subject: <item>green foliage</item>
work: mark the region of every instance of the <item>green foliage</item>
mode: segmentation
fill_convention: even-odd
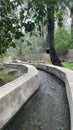
[[[40,24],[43,20],[44,25],[47,25],[47,15],[46,17],[47,11],[47,5],[50,12],[49,14],[51,18],[51,21],[53,16],[52,14],[54,10],[57,12],[58,12],[57,15],[59,21],[59,25],[62,26],[62,16],[63,12],[59,10],[58,5],[61,0],[29,0],[28,7],[29,8],[25,8],[21,5],[23,4],[23,0],[13,0],[12,2],[9,0],[1,0],[0,3],[0,15],[1,13],[0,22],[0,43],[2,47],[2,52],[5,52],[7,47],[8,48],[10,49],[7,49],[7,53],[6,54],[14,57],[14,55],[16,56],[18,55],[18,51],[22,49],[22,53],[28,53],[28,54],[36,52],[36,53],[41,52],[43,52],[42,45],[43,47],[43,40],[35,35],[32,38],[28,33],[27,35],[28,39],[26,39],[24,35],[22,30],[24,30],[24,34],[26,31],[27,33],[30,32],[32,33],[36,26],[36,23],[39,27],[39,30],[41,30],[40,28]],[[56,48],[58,53],[64,53],[68,48],[69,44],[68,40],[69,41],[68,37],[66,39],[66,36],[67,35],[63,36],[62,32],[57,32],[55,36],[56,37],[55,44]],[[13,41],[13,39],[17,39],[18,40],[17,42]],[[15,49],[10,47],[11,46],[16,47],[16,52]],[[55,16],[54,18],[53,20],[55,20]],[[32,20],[29,19],[33,19],[33,23]],[[9,55],[9,51],[11,52]],[[23,40],[20,39],[24,38],[23,39]],[[14,54],[11,53],[14,52]],[[64,43],[64,48],[63,46]],[[26,16],[25,14],[26,12]],[[19,17],[18,15],[19,13]],[[54,24],[54,21],[53,22]]]
[[[0,71],[0,76],[3,80],[4,81],[0,81],[0,87],[5,84],[12,81],[13,80],[14,80],[19,77],[17,76],[19,75],[15,74],[11,75],[4,72],[5,71]]]
[[[29,1],[28,6],[29,15],[33,14],[33,18],[35,23],[38,25],[41,20],[42,22],[43,18],[44,16],[45,18],[46,12],[46,7],[45,9],[46,6],[44,2],[44,0],[40,0],[42,1],[38,0],[37,1],[35,0],[31,0],[33,1]]]
[[[23,20],[23,13],[22,8],[20,12],[20,18],[19,18],[18,18],[16,13],[20,5],[21,7],[22,5],[22,0],[18,0],[10,2],[12,1],[8,0],[1,0],[0,3],[0,53],[2,53],[6,51],[6,48],[10,47],[8,46],[13,46],[13,47],[15,46],[12,40],[13,40],[14,36],[17,40],[18,39],[23,35],[22,32],[21,30],[20,32],[22,24],[20,25],[19,26],[20,20],[21,17],[21,20]]]
[[[31,33],[25,33],[25,36],[20,38],[19,40],[15,39],[14,40],[14,41],[16,45],[16,47],[15,48],[11,47],[10,47],[6,50],[5,55],[3,59],[3,61],[6,61],[17,58],[19,56],[23,56],[26,55],[34,53],[38,54],[39,53],[43,53],[44,51],[43,46],[44,42],[43,44],[44,39],[39,36],[38,32],[36,33],[35,31],[32,35],[31,37]],[[21,53],[23,54],[20,55],[20,47],[21,49]]]
[[[60,9],[56,12],[56,14],[58,21],[58,26],[61,27],[62,27],[63,23],[63,15],[64,11]]]
[[[26,24],[25,22],[25,30],[26,32],[30,32],[34,30],[35,26],[34,22],[30,21],[29,20]]]
[[[18,29],[15,34],[15,39],[19,39],[18,40],[23,36],[25,36],[21,33],[23,32],[20,32]]]
[[[63,62],[64,67],[69,69],[73,70],[73,63]]]
[[[25,36],[23,38],[24,42],[22,44],[22,53],[23,55],[28,54],[35,53],[39,53],[43,52],[43,39],[41,38],[40,37],[37,32],[37,36],[36,34],[35,36],[36,32],[35,34],[33,32],[32,37],[30,33],[25,33]],[[18,45],[18,44],[17,43],[17,45]]]
[[[73,39],[71,37],[70,42],[70,44],[69,49],[73,49]]]
[[[13,48],[12,46],[10,47],[6,50],[5,55],[6,56],[10,58],[10,57],[13,58],[17,57],[18,53],[18,48],[16,47],[17,48]]]
[[[58,10],[58,5],[56,4],[58,4],[60,0],[40,0],[42,1],[38,0],[37,1],[35,0],[31,0],[33,1],[29,1],[28,7],[30,7],[28,9],[30,13],[29,14],[29,15],[34,12],[33,16],[34,20],[34,22],[38,25],[41,23],[39,22],[43,20],[44,17],[44,25],[46,20],[46,25],[48,21],[47,20],[47,6],[50,12],[49,14],[51,17],[52,20],[52,15],[51,15],[53,12],[53,10]],[[53,20],[54,20],[54,19],[53,18]]]
[[[67,52],[69,48],[73,48],[73,42],[71,42],[71,35],[68,31],[61,28],[58,28],[57,32],[55,34],[55,47],[58,54],[61,55],[65,54]]]
[[[65,0],[64,2],[66,5],[67,6],[70,8],[72,8],[73,6],[73,0]]]

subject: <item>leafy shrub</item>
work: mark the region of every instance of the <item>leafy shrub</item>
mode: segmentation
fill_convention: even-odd
[[[73,46],[73,40],[71,40],[71,36],[70,32],[69,32],[66,30],[62,28],[59,28],[55,34],[55,47],[58,54],[61,55],[65,54],[68,50],[69,49],[71,48],[72,50]]]

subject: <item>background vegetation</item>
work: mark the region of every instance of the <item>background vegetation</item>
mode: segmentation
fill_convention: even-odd
[[[64,0],[66,1],[58,0],[50,1],[52,0],[46,1],[48,0],[43,0],[36,2],[36,0],[30,0],[27,2],[22,1],[24,0],[15,0],[17,1],[11,0],[1,0],[0,3],[0,55],[2,59],[6,59],[4,58],[8,57],[8,59],[14,58],[15,59],[17,57],[22,56],[22,57],[27,54],[30,54],[37,53],[35,54],[47,52],[46,51],[46,49],[49,48],[50,56],[52,63],[56,65],[61,65],[61,63],[57,55],[57,54],[60,55],[64,55],[70,48],[73,49],[73,8],[73,4],[72,0]],[[69,17],[71,19],[70,26],[65,26],[66,22]],[[27,5],[28,3],[28,7]],[[48,39],[47,37],[48,35]],[[56,52],[55,50],[56,48]]]

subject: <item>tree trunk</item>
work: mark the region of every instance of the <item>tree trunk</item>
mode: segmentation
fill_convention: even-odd
[[[73,40],[73,6],[71,9],[71,34]]]
[[[42,41],[43,52],[44,50],[45,52],[46,46],[45,48],[44,37],[44,20],[42,19],[39,26],[40,37]]]
[[[47,23],[46,32],[47,30],[46,37],[46,49],[49,49],[49,42],[48,31],[48,25]]]
[[[48,16],[48,32],[49,40],[49,44],[50,58],[53,65],[62,66],[61,62],[56,53],[54,45],[54,7],[52,8],[48,8],[47,6]]]
[[[2,44],[0,42],[0,56],[2,53]]]
[[[41,25],[41,35],[42,41],[43,51],[45,51],[46,47],[45,48],[44,37],[44,23],[42,18]]]

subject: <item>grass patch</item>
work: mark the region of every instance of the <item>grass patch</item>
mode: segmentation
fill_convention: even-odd
[[[1,76],[0,83],[0,87],[5,84],[12,81],[17,78],[20,77],[16,74],[11,74],[13,75],[9,74],[8,74],[2,71],[0,71],[0,78]],[[1,79],[2,79],[2,80],[1,81]]]
[[[63,62],[62,64],[65,66],[63,67],[73,70],[73,63]]]

